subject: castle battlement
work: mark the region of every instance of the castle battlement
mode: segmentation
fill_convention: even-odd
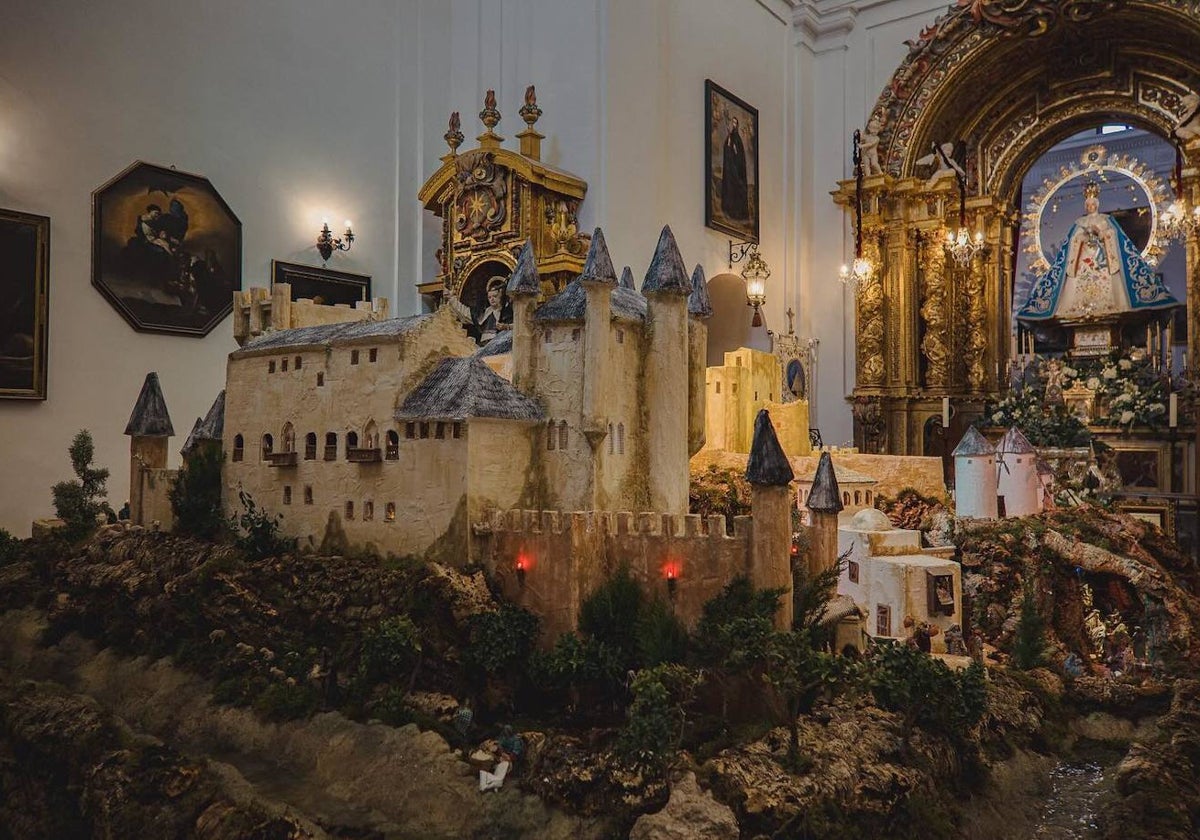
[[[386,298],[354,302],[353,308],[350,304],[327,304],[306,298],[291,300],[291,284],[279,283],[270,288],[255,287],[233,292],[233,327],[235,340],[241,345],[250,339],[267,332],[312,326],[359,321],[379,321],[389,318],[389,304]]]
[[[664,538],[673,540],[693,539],[746,542],[752,533],[752,516],[738,516],[733,518],[733,534],[728,533],[725,515],[715,515],[706,517],[696,514],[675,514],[650,512],[608,511],[565,512],[541,510],[513,509],[495,512],[484,530],[495,535],[598,535],[616,538],[634,536]]]

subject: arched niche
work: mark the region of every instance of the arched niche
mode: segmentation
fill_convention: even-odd
[[[764,324],[759,327],[752,327],[753,309],[747,305],[745,280],[740,275],[726,272],[718,274],[708,280],[708,289],[714,313],[707,323],[707,366],[724,365],[724,353],[744,347],[770,352],[771,342],[766,323],[766,312],[763,313]]]
[[[983,405],[1004,387],[1009,359],[1009,323],[1021,182],[1030,165],[1059,141],[1100,122],[1123,122],[1170,138],[1186,110],[1185,96],[1200,88],[1200,21],[1193,4],[1176,0],[1029,0],[999,5],[975,1],[955,5],[908,44],[911,50],[882,93],[866,122],[879,137],[878,156],[884,174],[867,175],[863,185],[864,252],[879,269],[857,289],[855,423],[859,446],[903,454],[922,454],[925,447],[923,419],[938,411],[941,399],[950,397],[965,424],[980,416]],[[959,227],[959,188],[955,177],[931,178],[932,168],[918,163],[938,144],[965,140],[966,224],[985,235],[985,250],[964,267],[947,258],[941,246],[946,230]],[[1195,234],[1186,242],[1189,319],[1194,322],[1200,309],[1200,245]],[[1183,190],[1193,206],[1200,198],[1200,140],[1184,146]],[[835,201],[853,213],[855,182],[841,182]],[[1193,366],[1200,362],[1198,331],[1190,331],[1188,352]]]

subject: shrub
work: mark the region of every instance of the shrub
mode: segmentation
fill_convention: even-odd
[[[959,740],[978,722],[986,709],[986,690],[982,666],[976,663],[957,673],[952,671],[943,662],[907,645],[890,644],[877,647],[869,660],[868,683],[877,705],[902,715],[902,736],[906,745],[914,727],[919,725],[933,733]]]
[[[0,565],[3,565],[14,562],[19,558],[21,551],[21,540],[15,537],[6,530],[0,527]]]
[[[670,762],[680,745],[687,722],[686,707],[691,702],[701,678],[700,673],[678,664],[665,664],[639,671],[632,683],[633,700],[629,708],[627,723],[618,737],[617,752],[629,763],[660,773]]]
[[[1014,634],[1012,654],[1014,665],[1023,670],[1029,670],[1037,667],[1042,663],[1046,646],[1045,633],[1046,622],[1038,611],[1036,599],[1032,585],[1026,584],[1022,598],[1019,618]]]
[[[282,683],[272,683],[254,700],[253,707],[255,711],[272,721],[285,721],[308,717],[317,709],[318,699],[315,690],[306,685]]]
[[[660,598],[656,598],[644,606],[639,616],[635,630],[638,660],[643,667],[651,667],[671,663],[681,663],[687,658],[688,638],[687,632],[681,621],[675,616],[669,604]]]
[[[94,443],[89,431],[83,429],[75,435],[69,449],[70,458],[77,480],[59,482],[51,488],[57,516],[64,521],[63,535],[72,540],[82,538],[95,529],[98,517],[102,514],[112,517],[112,510],[104,499],[108,493],[105,486],[110,470],[91,466],[94,456]]]
[[[733,683],[742,675],[763,664],[767,656],[769,639],[774,631],[773,619],[783,589],[755,590],[746,577],[740,576],[730,582],[720,593],[705,604],[693,635],[693,647],[700,664],[710,669],[722,699],[722,721],[727,719],[729,694]]]
[[[827,690],[832,690],[841,680],[845,660],[819,649],[815,639],[806,628],[789,632],[771,634],[767,641],[765,679],[779,696],[782,715],[789,730],[788,760],[792,770],[799,767],[798,716],[811,711],[817,699]]]
[[[211,442],[203,442],[191,451],[185,459],[183,468],[170,492],[170,500],[175,518],[175,530],[180,533],[210,540],[217,538],[226,528],[228,524],[223,515],[221,500],[221,471],[223,456],[219,444]]]
[[[420,631],[408,616],[396,616],[382,621],[364,634],[359,664],[359,672],[368,683],[391,682],[407,678],[410,689],[421,662],[422,647],[420,639]]]
[[[633,667],[637,660],[637,639],[636,628],[643,604],[644,596],[638,583],[633,579],[627,566],[622,566],[581,603],[578,627],[581,632],[613,649],[625,667]]]
[[[239,534],[235,543],[252,559],[259,560],[293,551],[297,540],[281,537],[279,533],[279,524],[283,516],[277,513],[273,518],[264,510],[257,507],[251,495],[244,490],[239,489],[239,499],[244,511],[234,518],[232,524]]]
[[[544,689],[554,691],[569,691],[572,705],[578,707],[604,698],[613,699],[621,689],[627,670],[622,663],[619,651],[596,638],[583,638],[573,633],[566,633],[559,637],[552,651],[532,655],[530,663],[530,672],[534,682]]]

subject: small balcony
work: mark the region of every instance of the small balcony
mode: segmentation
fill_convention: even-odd
[[[298,460],[298,454],[294,451],[286,451],[282,452],[275,452],[265,455],[269,466],[274,467],[296,467]]]
[[[346,460],[353,463],[373,463],[382,461],[382,449],[377,448],[347,448],[346,453]]]

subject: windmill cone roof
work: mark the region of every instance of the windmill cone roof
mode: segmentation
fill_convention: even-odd
[[[811,511],[823,513],[838,513],[844,509],[841,495],[831,457],[828,452],[822,452],[818,464],[806,505]]]
[[[996,452],[1002,454],[1033,454],[1036,450],[1018,427],[1014,426],[1008,429],[996,448]]]
[[[995,455],[995,447],[986,440],[976,427],[970,426],[951,455],[955,457],[968,456]]]
[[[174,434],[173,428],[161,389],[157,373],[149,372],[145,379],[124,434],[132,436],[149,437],[168,437]]]
[[[767,410],[761,409],[756,417],[753,436],[745,476],[750,483],[762,486],[788,486],[795,476],[790,463],[779,442]]]

